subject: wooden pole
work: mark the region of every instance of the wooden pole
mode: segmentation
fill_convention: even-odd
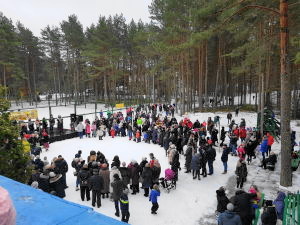
[[[292,185],[291,157],[291,141],[290,134],[291,136],[290,127],[290,119],[291,101],[291,97],[290,76],[288,72],[288,43],[289,39],[288,22],[288,0],[280,0],[280,58],[281,80],[281,164],[280,185],[287,187]]]

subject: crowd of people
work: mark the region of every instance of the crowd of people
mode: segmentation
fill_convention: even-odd
[[[216,158],[216,152],[215,147],[219,145],[222,149],[221,159],[224,169],[223,174],[227,173],[229,155],[237,158],[236,173],[236,186],[239,190],[230,205],[223,203],[222,210],[218,212],[223,213],[227,207],[229,215],[239,207],[239,198],[244,198],[252,202],[257,198],[257,193],[245,193],[241,190],[248,174],[247,167],[256,156],[257,146],[263,157],[261,165],[264,169],[274,170],[278,158],[271,149],[275,138],[269,133],[262,134],[253,127],[246,127],[246,122],[243,118],[238,125],[235,121],[231,113],[227,114],[229,131],[222,127],[219,140],[217,126],[220,126],[220,117],[216,116],[200,123],[197,119],[194,123],[187,117],[178,122],[174,116],[175,110],[175,105],[155,104],[151,105],[141,105],[134,110],[129,108],[124,116],[123,112],[108,113],[106,118],[102,112],[92,123],[87,119],[83,122],[77,122],[76,129],[79,137],[97,138],[101,141],[106,136],[113,138],[117,136],[126,137],[131,141],[150,143],[161,146],[164,150],[171,169],[174,173],[173,183],[179,180],[178,173],[181,167],[179,158],[182,154],[185,158],[184,168],[186,173],[191,173],[193,179],[200,179],[214,174],[214,162]],[[115,202],[115,215],[119,217],[121,211],[122,221],[128,222],[130,215],[129,210],[128,193],[130,189],[134,195],[140,192],[140,188],[144,189],[144,194],[152,203],[151,213],[156,215],[158,207],[157,198],[160,194],[159,185],[159,179],[161,175],[161,168],[159,162],[151,152],[148,159],[144,156],[140,162],[133,160],[127,165],[116,155],[110,164],[103,153],[92,150],[87,160],[81,158],[82,151],[78,151],[71,164],[75,170],[76,182],[76,190],[80,190],[81,201],[90,200],[90,192],[92,192],[92,206],[101,208],[101,199],[109,198]],[[30,151],[33,153],[32,162],[36,167],[29,184],[42,190],[56,195],[60,197],[65,197],[66,177],[68,170],[68,165],[61,155],[53,159],[50,164],[46,158],[42,161],[39,156],[40,152]],[[251,224],[249,218],[239,214],[243,225]],[[31,149],[35,149],[34,141],[30,141]],[[251,213],[245,209],[238,209],[243,213]],[[224,215],[220,215],[219,220],[227,217]],[[23,134],[27,134],[26,129],[22,128]],[[231,224],[221,222],[219,224]],[[164,112],[166,116],[162,116]]]
[[[284,200],[286,196],[284,192],[279,191],[275,200],[266,200],[262,198],[262,193],[258,189],[257,185],[251,185],[250,189],[246,192],[240,189],[236,191],[234,196],[229,199],[226,195],[226,190],[224,187],[220,187],[216,192],[217,196],[217,207],[218,225],[251,225],[256,215],[255,210],[259,208],[261,204],[263,208],[263,212],[261,215],[261,225],[274,225],[278,224],[277,221],[283,221],[284,205]]]

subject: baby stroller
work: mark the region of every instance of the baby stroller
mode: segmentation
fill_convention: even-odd
[[[166,190],[167,193],[169,193],[171,189],[176,189],[176,183],[175,172],[169,168],[165,170],[165,178],[161,177],[160,179],[159,177],[159,183],[162,188]]]

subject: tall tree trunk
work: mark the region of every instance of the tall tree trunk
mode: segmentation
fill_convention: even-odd
[[[209,103],[208,92],[208,41],[206,41],[205,46],[205,106],[207,107]]]
[[[292,185],[291,157],[291,153],[290,150],[291,146],[290,131],[290,120],[291,98],[290,75],[288,72],[288,44],[289,40],[288,25],[288,0],[280,0],[280,54],[281,88],[281,149],[281,164],[280,185],[287,187]]]

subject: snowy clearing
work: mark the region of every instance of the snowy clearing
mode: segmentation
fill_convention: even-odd
[[[217,153],[216,161],[214,163],[215,175],[204,178],[201,175],[201,180],[193,180],[191,174],[184,173],[184,156],[180,156],[180,160],[182,169],[179,173],[179,180],[177,183],[177,189],[167,193],[163,190],[158,202],[160,207],[156,216],[150,213],[151,204],[146,197],[143,196],[144,192],[140,188],[140,193],[136,195],[129,194],[130,213],[131,215],[129,223],[136,225],[154,225],[172,224],[176,225],[189,224],[203,224],[203,221],[211,223],[208,224],[217,224],[213,217],[216,206],[216,200],[215,191],[221,186],[225,186],[229,180],[235,180],[233,177],[238,158],[233,156],[229,157],[228,166],[229,164],[228,173],[223,176],[223,166],[219,156],[221,156],[219,147],[216,147]],[[160,163],[162,168],[161,178],[164,176],[164,170],[169,167],[164,149],[157,145],[143,143],[137,143],[130,141],[125,137],[117,137],[113,139],[107,136],[102,142],[96,138],[72,139],[54,143],[50,145],[50,151],[41,153],[41,158],[47,156],[49,161],[61,154],[65,158],[69,165],[69,170],[67,174],[67,184],[69,187],[66,191],[66,200],[67,200],[91,207],[91,201],[81,201],[79,191],[75,191],[75,176],[72,175],[74,170],[71,166],[71,163],[78,150],[83,150],[82,158],[86,159],[91,150],[100,151],[105,154],[110,163],[115,155],[119,155],[121,162],[129,163],[133,159],[140,162],[144,155],[149,159],[149,153],[153,153]],[[275,171],[273,172],[258,167],[260,161],[259,156],[248,168],[249,174],[243,190],[248,190],[249,186],[253,183],[257,185],[261,191],[265,193],[267,199],[274,199],[279,188],[280,162],[280,154],[278,160]],[[206,120],[210,116],[220,115],[221,119],[221,125],[228,129],[227,124],[226,113],[199,113],[187,115],[194,122],[197,118],[200,122]],[[102,199],[102,207],[94,210],[116,219],[120,219],[114,215],[115,211],[113,202],[108,199]],[[241,118],[245,118],[248,127],[256,126],[256,114],[241,112],[238,117],[234,117],[235,121],[239,123]],[[299,172],[295,171],[293,177],[294,186],[286,190],[295,191],[300,186]],[[297,139],[299,142],[299,135],[300,127],[295,127],[296,122],[292,122],[292,129],[297,131]],[[272,148],[274,152],[279,153],[280,147],[280,143],[275,143]],[[229,191],[229,197],[231,197],[235,190],[235,183]],[[62,107],[58,113],[64,112],[66,108]],[[41,110],[40,115],[47,112]],[[92,114],[89,119],[94,119]],[[228,143],[228,137],[224,143]]]

